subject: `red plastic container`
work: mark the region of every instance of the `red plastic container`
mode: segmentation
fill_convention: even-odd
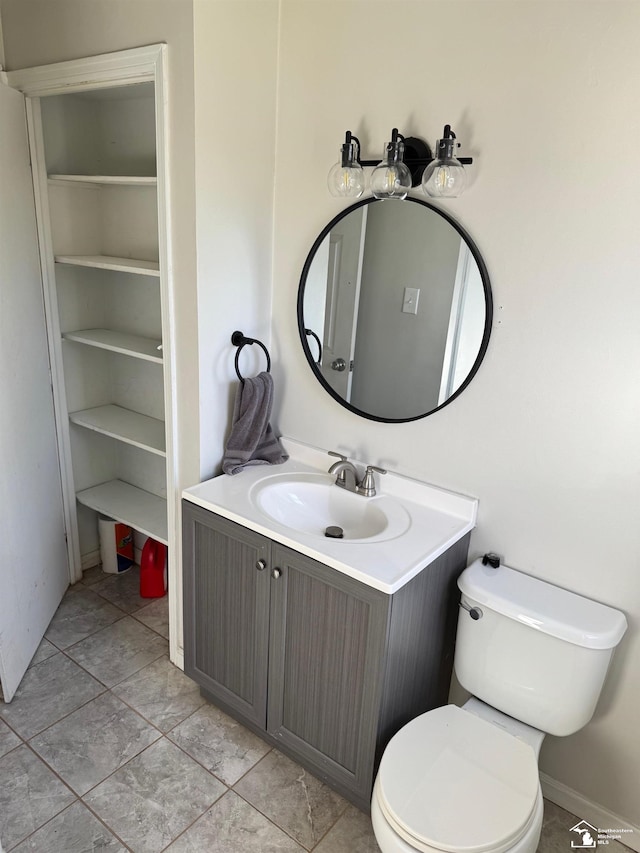
[[[167,546],[149,537],[142,550],[140,573],[140,595],[144,598],[157,598],[166,595],[166,564]]]

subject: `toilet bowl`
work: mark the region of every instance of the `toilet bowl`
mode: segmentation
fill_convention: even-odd
[[[543,808],[537,761],[543,733],[516,721],[472,698],[464,708],[449,705],[421,715],[402,728],[387,746],[377,776],[372,799],[372,821],[376,838],[383,853],[451,853],[461,851],[468,853],[533,853],[537,848],[542,824]]]
[[[423,844],[419,847],[411,846],[401,837],[397,834],[381,813],[377,803],[372,800],[371,818],[375,836],[381,851],[385,853],[416,853],[416,850],[426,851],[426,853],[442,853],[441,849]],[[537,798],[535,810],[530,827],[515,844],[507,848],[508,853],[533,853],[537,850],[543,821],[543,799],[540,791]]]
[[[450,704],[420,715],[401,728],[389,742],[382,757],[372,795],[371,814],[375,837],[383,853],[536,853],[542,825],[543,805],[537,761],[545,733],[567,735],[583,727],[593,714],[612,655],[627,627],[626,619],[621,612],[503,566],[485,566],[479,559],[463,572],[458,582],[462,594],[454,666],[461,685],[474,694],[462,708]]]

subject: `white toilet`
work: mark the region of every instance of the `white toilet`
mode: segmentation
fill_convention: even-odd
[[[538,772],[538,756],[545,733],[568,735],[582,728],[593,715],[614,649],[628,627],[624,613],[504,566],[494,568],[478,559],[464,571],[457,582],[462,594],[454,666],[458,681],[474,696],[461,708],[451,705],[431,710],[408,723],[391,739],[383,755],[372,795],[372,824],[381,853],[536,853],[542,825],[543,803]]]

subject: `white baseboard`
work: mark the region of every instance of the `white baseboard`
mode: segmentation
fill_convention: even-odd
[[[100,549],[96,549],[81,556],[81,567],[83,572],[90,568],[99,565],[101,561]],[[134,559],[136,564],[140,566],[142,552],[142,548],[134,547]]]
[[[553,779],[544,773],[540,773],[543,796],[547,799],[581,819],[586,821],[599,830],[620,830],[619,834],[612,831],[611,836],[636,852],[640,853],[640,827],[636,826],[600,805],[589,800],[579,793],[565,785]],[[603,853],[607,848],[602,844]]]
[[[100,549],[95,550],[81,555],[81,567],[83,572],[92,567],[99,565],[101,562]]]

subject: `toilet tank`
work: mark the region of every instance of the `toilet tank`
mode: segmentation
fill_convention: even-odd
[[[556,735],[568,735],[582,728],[593,715],[615,647],[625,633],[627,622],[622,612],[505,566],[494,568],[477,560],[460,575],[458,583],[462,595],[458,623],[454,668],[460,684],[477,698],[509,715],[542,731]],[[478,608],[474,614],[465,608]]]

